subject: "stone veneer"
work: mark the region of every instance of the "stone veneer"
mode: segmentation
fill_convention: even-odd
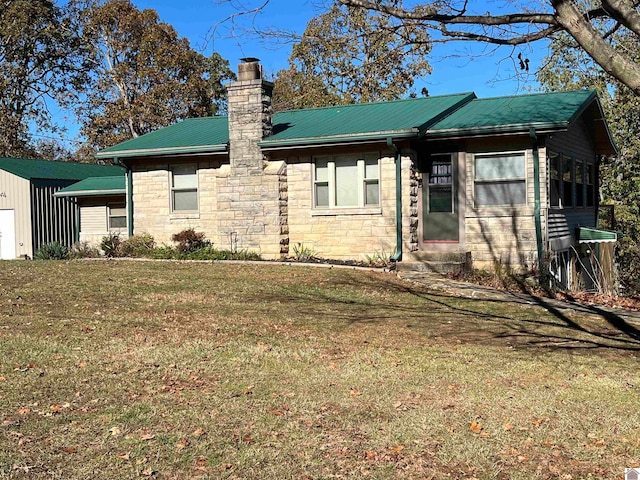
[[[380,206],[363,208],[319,209],[313,208],[313,158],[309,156],[287,157],[288,213],[288,223],[290,250],[296,245],[302,245],[311,250],[320,257],[347,260],[363,260],[368,256],[379,254],[393,255],[396,246],[395,193],[395,158],[383,152],[380,162]],[[402,157],[403,180],[403,242],[405,251],[416,247],[409,216],[411,209],[411,187],[410,174],[412,161],[409,155]]]

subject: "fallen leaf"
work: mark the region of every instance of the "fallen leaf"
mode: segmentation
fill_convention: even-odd
[[[246,435],[242,437],[242,441],[245,443],[253,443],[255,442],[254,437],[253,439],[250,435]]]
[[[359,390],[355,389],[351,389],[350,391],[350,395],[353,397],[361,396],[362,394]]]
[[[57,405],[53,405],[50,407],[51,411],[55,413],[59,412],[62,408],[62,406],[55,404]]]
[[[120,454],[119,453],[118,458],[125,460],[129,460],[130,458],[130,454],[128,453],[123,453],[125,454]]]
[[[199,428],[198,428],[192,432],[192,436],[197,437],[199,437],[205,434],[205,432],[203,429]]]
[[[490,437],[490,433],[485,431],[484,431],[480,433],[480,437],[482,438],[486,438]]]
[[[27,407],[23,407],[18,410],[18,414],[23,415],[25,415],[31,413],[31,409]]]
[[[544,419],[535,419],[531,421],[531,424],[536,425],[541,425],[544,421]]]
[[[483,428],[482,424],[478,422],[474,421],[472,421],[470,427],[470,429],[472,432],[477,434],[481,432]]]
[[[397,445],[388,450],[391,453],[399,453],[406,448],[402,445]]]
[[[121,429],[118,427],[113,427],[109,429],[109,433],[113,436],[119,436],[121,433]]]
[[[505,422],[504,429],[505,431],[509,431],[513,430],[514,426],[508,422],[506,424]]]
[[[365,458],[369,460],[375,459],[377,456],[376,452],[372,451],[365,451]]]
[[[1,376],[0,377],[0,381],[6,381],[6,378]]]
[[[147,441],[151,440],[155,438],[155,435],[153,434],[148,433],[146,434],[141,435],[140,439],[146,441]]]
[[[252,390],[253,387],[251,386],[252,387],[248,387],[243,391],[243,395],[251,395],[253,393]]]
[[[189,441],[185,438],[181,439],[176,443],[176,448],[180,450],[185,448],[189,445]]]
[[[81,361],[82,362],[78,362],[77,365],[80,368],[86,367],[87,366],[87,362]]]
[[[67,447],[63,448],[62,447],[62,451],[72,454],[77,452],[77,451],[76,447],[72,446]]]
[[[153,476],[156,472],[151,468],[146,468],[141,472],[143,476]]]
[[[554,447],[556,446],[555,443],[547,441],[543,441],[541,444],[542,446],[547,447]]]
[[[281,410],[271,410],[268,412],[276,416],[283,416],[284,414],[285,413]]]

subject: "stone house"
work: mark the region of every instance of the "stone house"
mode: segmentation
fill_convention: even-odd
[[[128,232],[152,234],[158,242],[169,242],[172,234],[190,227],[203,232],[220,248],[251,249],[270,259],[291,255],[294,245],[303,245],[321,257],[337,259],[363,259],[374,254],[389,255],[403,265],[427,266],[445,262],[492,268],[495,263],[525,269],[550,260],[559,279],[569,280],[581,228],[597,226],[599,158],[616,152],[594,91],[576,91],[480,99],[470,93],[271,113],[272,84],[262,78],[260,65],[252,59],[239,65],[239,80],[228,85],[228,117],[193,118],[98,152],[97,157],[127,168]]]

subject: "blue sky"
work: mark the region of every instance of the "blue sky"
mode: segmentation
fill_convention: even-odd
[[[327,0],[271,0],[258,16],[238,16],[236,34],[230,31],[231,22],[219,23],[238,11],[227,1],[219,0],[132,0],[139,9],[153,8],[158,12],[161,20],[172,25],[180,35],[189,39],[193,48],[209,55],[214,49],[230,62],[231,68],[236,72],[240,57],[260,57],[265,72],[270,75],[287,66],[292,44],[260,40],[243,33],[243,29],[250,30],[253,22],[259,27],[265,29],[272,27],[302,33],[309,19],[322,12],[320,3]],[[469,42],[436,43],[430,55],[430,61],[433,73],[417,81],[414,90],[419,93],[425,86],[431,95],[437,95],[473,91],[480,97],[486,97],[524,93],[537,87],[532,74],[527,81],[515,78],[516,69],[509,56],[513,50],[504,47],[496,50],[491,46]],[[531,70],[535,71],[547,51],[545,44],[539,43],[530,48],[520,48],[524,55],[531,59]],[[65,137],[69,140],[77,135],[78,128],[71,115],[60,112],[56,116],[63,119],[69,129]],[[479,13],[488,11],[491,6],[495,12],[495,0],[470,2]],[[265,0],[231,0],[236,4],[242,3],[250,7],[261,4]],[[212,28],[218,24],[214,34]]]
[[[266,72],[272,74],[285,67],[291,51],[291,44],[278,45],[274,42],[267,42],[241,35],[242,27],[249,29],[253,20],[261,28],[273,27],[302,33],[309,19],[321,12],[321,0],[271,0],[258,16],[237,17],[238,28],[235,36],[230,33],[230,22],[217,26],[215,35],[211,35],[212,27],[237,11],[229,2],[214,0],[132,0],[140,9],[153,8],[158,12],[162,20],[174,26],[180,35],[189,38],[194,48],[208,47],[205,53],[210,53],[213,48],[229,61],[234,71],[240,58],[247,56],[260,58]],[[430,95],[436,95],[470,91],[475,91],[478,96],[483,97],[522,93],[537,86],[532,77],[525,81],[514,78],[514,63],[509,58],[510,48],[503,47],[495,51],[494,47],[470,42],[449,42],[445,44],[436,44],[430,54],[433,73],[415,84],[419,93],[423,86],[429,90]],[[547,52],[545,44],[539,43],[530,48],[525,47],[518,50],[531,59],[531,67],[533,72]],[[477,12],[496,11],[496,3],[491,0],[470,2]],[[249,7],[261,4],[265,0],[232,0],[236,4],[242,4]]]

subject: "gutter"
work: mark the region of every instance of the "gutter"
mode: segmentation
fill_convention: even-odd
[[[227,144],[216,144],[214,145],[201,145],[189,147],[168,147],[158,148],[140,149],[120,150],[112,152],[108,150],[101,151],[96,154],[95,157],[101,159],[113,158],[115,164],[123,166],[116,159],[123,157],[136,157],[145,156],[166,155],[173,154],[171,155],[194,153],[226,153],[227,149]]]
[[[400,150],[393,142],[392,137],[387,137],[386,142],[388,147],[395,153],[396,175],[395,174],[396,180],[396,249],[390,260],[394,262],[402,261],[402,191],[401,172],[402,174],[401,165],[401,154]]]
[[[536,234],[538,269],[542,272],[543,264],[543,255],[542,234],[540,210],[540,176],[539,153],[538,149],[539,145],[538,139],[535,128],[531,127],[529,131],[529,135],[532,142],[532,150],[534,165],[534,218]]]
[[[121,161],[119,157],[113,157],[113,163],[126,169],[126,197],[127,219],[127,232],[129,237],[133,236],[134,227],[133,220],[133,201],[132,172],[131,168]]]
[[[286,139],[268,139],[258,142],[259,146],[264,149],[277,149],[283,147],[316,145],[321,144],[329,144],[349,142],[361,142],[375,140],[383,141],[390,138],[391,133],[396,138],[413,138],[419,136],[419,132],[417,128],[409,128],[411,129],[361,133],[338,135],[330,135],[319,137],[310,137]]]

